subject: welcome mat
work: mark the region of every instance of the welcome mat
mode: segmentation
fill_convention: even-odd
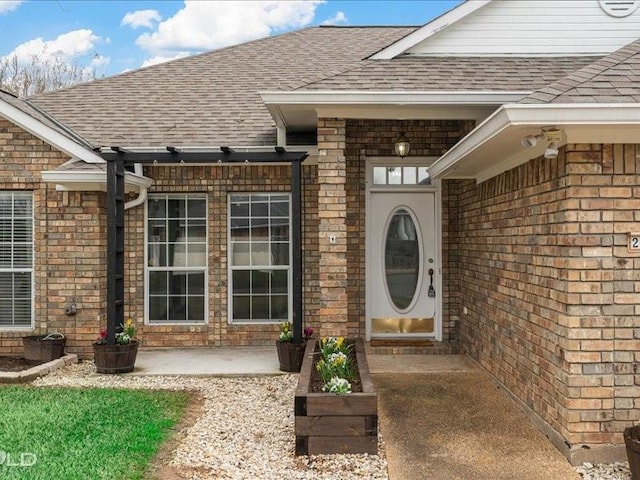
[[[429,340],[417,339],[412,340],[410,339],[371,339],[370,344],[371,347],[429,347],[434,345],[433,341]]]

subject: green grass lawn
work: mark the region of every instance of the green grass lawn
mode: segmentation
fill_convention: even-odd
[[[168,437],[169,429],[179,421],[189,401],[189,393],[180,392],[104,389],[12,387],[0,387],[0,479],[38,479],[83,480],[106,479],[113,480],[142,478],[146,468],[163,441]]]

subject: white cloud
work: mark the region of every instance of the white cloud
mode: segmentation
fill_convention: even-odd
[[[160,22],[162,18],[160,14],[157,10],[148,9],[144,10],[140,10],[127,13],[123,18],[120,25],[127,25],[135,29],[141,27],[145,27],[151,29],[154,27],[154,22]]]
[[[8,86],[13,83],[16,90],[22,95],[34,94],[40,83],[47,83],[47,89],[54,88],[91,79],[102,75],[110,61],[109,57],[102,56],[93,49],[101,39],[88,29],[83,29],[64,33],[51,40],[45,40],[40,37],[33,39],[21,44],[8,54],[0,58],[0,62],[3,61],[12,66],[15,58],[16,64],[9,72],[5,80]],[[18,90],[24,83],[26,90]]]
[[[19,63],[25,63],[30,61],[34,56],[38,56],[41,60],[45,60],[54,57],[70,60],[89,53],[100,39],[90,29],[80,29],[62,34],[52,40],[45,41],[40,37],[30,40],[18,46],[6,56],[11,58],[16,57]]]
[[[154,32],[141,34],[135,43],[155,56],[170,56],[177,52],[210,50],[267,36],[272,33],[288,29],[299,28],[310,24],[313,20],[317,6],[324,0],[300,1],[185,1],[185,6],[173,16],[158,24]]]
[[[171,56],[164,56],[160,55],[152,57],[144,61],[141,67],[145,67],[162,63],[177,59],[182,58],[191,54],[191,52],[179,52],[175,55]]]
[[[10,12],[16,9],[25,0],[0,0],[0,15],[6,13]]]
[[[320,24],[325,25],[335,25],[343,23],[346,23],[348,20],[345,14],[341,11],[337,11],[336,14],[328,19],[325,20]]]

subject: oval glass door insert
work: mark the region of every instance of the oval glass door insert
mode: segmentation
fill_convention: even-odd
[[[384,253],[385,263],[385,281],[388,293],[393,305],[399,310],[405,310],[412,304],[418,288],[421,261],[420,254],[419,235],[412,215],[404,208],[400,208],[393,213],[387,228]]]

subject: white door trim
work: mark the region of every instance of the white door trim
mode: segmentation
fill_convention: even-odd
[[[436,292],[435,341],[442,341],[442,307],[443,303],[442,290],[442,205],[441,180],[434,180],[432,185],[426,186],[403,186],[399,185],[387,186],[373,185],[372,177],[373,173],[373,166],[380,165],[408,165],[430,166],[438,157],[407,157],[403,159],[396,157],[364,157],[366,169],[365,182],[366,187],[365,202],[365,335],[366,341],[371,341],[371,278],[369,272],[370,257],[372,250],[371,239],[369,234],[370,224],[371,194],[377,192],[401,192],[405,193],[412,192],[430,192],[435,193],[435,230],[437,267],[434,281]]]

